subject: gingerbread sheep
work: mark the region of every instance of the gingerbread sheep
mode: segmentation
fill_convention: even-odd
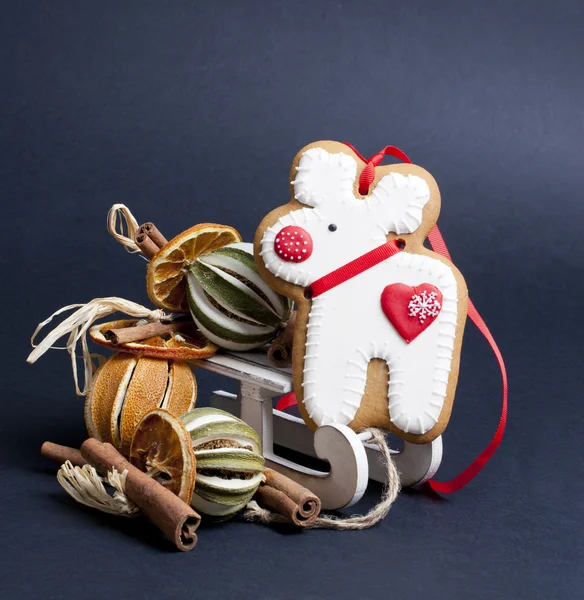
[[[323,141],[308,145],[297,154],[291,168],[291,201],[265,216],[255,236],[256,261],[262,275],[274,289],[297,302],[298,310],[293,356],[294,387],[302,417],[311,428],[336,422],[358,430],[369,425],[383,427],[414,443],[429,443],[443,432],[449,420],[458,376],[460,351],[467,309],[467,291],[464,279],[456,267],[445,258],[425,248],[422,244],[435,224],[441,207],[438,186],[429,172],[414,164],[368,165],[352,148],[339,142]],[[365,168],[369,169],[372,180],[364,194],[360,194],[360,175]]]

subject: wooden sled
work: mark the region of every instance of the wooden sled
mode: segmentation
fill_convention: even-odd
[[[194,361],[195,366],[239,380],[239,395],[217,390],[212,396],[211,405],[229,412],[241,418],[254,428],[261,438],[266,465],[307,487],[320,497],[323,507],[331,510],[350,506],[361,500],[370,478],[380,482],[384,482],[384,472],[377,445],[368,443],[369,433],[358,434],[345,425],[323,425],[313,433],[300,418],[273,408],[273,400],[292,391],[292,368],[277,369],[268,362],[266,354],[258,351],[241,353],[231,352],[217,354],[209,359]],[[429,444],[412,444],[404,441],[402,451],[392,451],[403,487],[418,485],[430,479],[439,468],[442,457],[442,439],[439,437]],[[307,456],[320,459],[331,464],[328,471],[315,470],[278,456],[274,451],[274,443]]]

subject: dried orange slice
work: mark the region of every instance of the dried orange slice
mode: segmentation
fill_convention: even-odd
[[[150,357],[186,361],[207,358],[213,355],[217,352],[218,347],[204,337],[193,322],[189,323],[179,332],[174,332],[153,337],[143,340],[116,345],[103,334],[108,331],[134,326],[139,320],[119,320],[93,326],[89,332],[90,339],[95,343],[106,347],[127,353]]]
[[[161,409],[155,409],[146,414],[140,422],[134,434],[131,446],[129,459],[132,465],[147,473],[189,505],[190,504],[195,484],[196,460],[190,436],[180,419]]]
[[[241,237],[237,231],[231,227],[212,223],[203,223],[192,227],[175,237],[159,250],[150,261],[147,273],[147,292],[152,302],[158,307],[171,312],[189,313],[187,297],[187,283],[186,276],[191,266],[199,256],[213,251],[224,246],[242,241]]]

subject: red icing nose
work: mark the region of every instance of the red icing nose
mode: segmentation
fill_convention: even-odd
[[[313,249],[313,242],[309,232],[298,226],[286,226],[278,233],[274,242],[274,250],[278,257],[284,261],[291,262],[302,262],[310,257]]]

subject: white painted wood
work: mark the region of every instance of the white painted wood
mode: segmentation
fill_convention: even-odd
[[[217,390],[211,395],[210,404],[213,407],[229,412],[235,416],[241,418],[240,404],[238,395],[221,390]]]
[[[292,378],[291,369],[278,369],[269,364],[265,353],[259,352],[233,353],[219,353],[211,358],[193,362],[200,367],[239,380],[240,384],[240,396],[219,391],[212,394],[212,405],[227,411],[243,419],[258,432],[262,440],[264,455],[269,466],[301,483],[319,495],[325,507],[331,509],[350,505],[357,501],[364,493],[368,477],[381,482],[385,481],[385,474],[377,446],[368,442],[369,433],[357,434],[345,426],[325,426],[312,433],[300,418],[272,409],[272,398],[292,391]],[[441,436],[429,444],[412,444],[404,441],[403,451],[392,451],[404,487],[420,484],[428,480],[436,473],[442,459],[442,440]],[[273,447],[274,443],[309,456],[328,461],[331,466],[330,472],[323,472],[308,468],[276,456]]]
[[[266,353],[254,352],[234,353],[219,353],[207,359],[191,361],[193,365],[247,383],[259,385],[265,389],[275,392],[275,395],[282,395],[292,391],[292,378],[291,369],[278,369],[268,364]]]
[[[439,468],[442,457],[442,437],[440,436],[432,442],[427,444],[415,444],[404,442],[402,451],[392,450],[393,460],[400,474],[400,480],[402,487],[409,487],[422,484],[432,478]],[[369,461],[370,478],[380,482],[385,482],[385,468],[380,458],[377,444],[367,443],[366,439],[361,438],[366,449]]]
[[[368,479],[368,462],[363,444],[352,430],[345,426],[325,426],[318,429],[313,436],[315,453],[317,457],[328,462],[331,469],[327,472],[318,471],[292,462],[276,455],[273,446],[273,414],[272,403],[273,393],[256,384],[247,383],[242,381],[240,394],[241,418],[256,430],[262,441],[262,449],[267,466],[293,479],[311,490],[320,498],[323,508],[330,509],[339,509],[356,503],[362,496],[366,488]]]
[[[412,444],[405,441],[403,451],[392,450],[393,457],[401,477],[401,483],[403,487],[409,487],[421,484],[432,478],[439,468],[442,457],[442,438],[440,437],[429,444]],[[274,409],[272,423],[273,431],[272,436],[277,444],[313,458],[319,458],[314,448],[314,434],[300,418]],[[385,471],[382,463],[379,458],[377,446],[363,440],[369,465],[369,478],[382,483],[385,483]],[[212,405],[227,411],[239,417],[241,416],[241,404],[237,395],[219,391],[213,394],[211,401]]]

